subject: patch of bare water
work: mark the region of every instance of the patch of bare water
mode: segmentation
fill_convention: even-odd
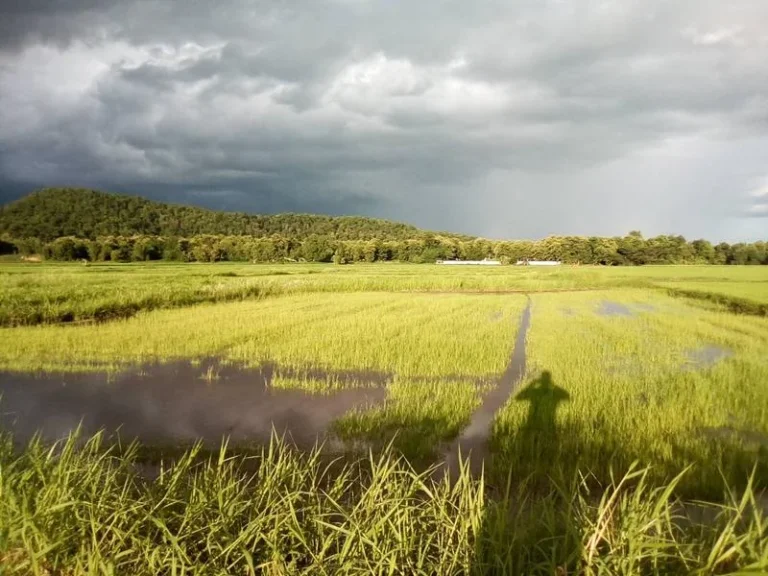
[[[146,443],[186,442],[200,440],[217,446],[224,436],[234,441],[267,441],[273,429],[289,437],[299,445],[311,445],[325,434],[332,421],[351,410],[384,401],[386,374],[363,372],[341,372],[329,374],[320,370],[295,370],[300,376],[321,379],[328,377],[359,386],[318,395],[296,390],[274,389],[269,385],[277,369],[270,365],[255,370],[208,361],[196,366],[188,362],[149,366],[115,375],[54,373],[41,376],[0,372],[0,428],[12,431],[17,441],[24,442],[38,432],[46,439],[57,439],[68,435],[81,424],[85,435],[103,430],[110,434],[119,433],[121,439],[137,439]],[[279,373],[291,375],[292,371],[281,368]]]
[[[723,360],[732,356],[733,352],[729,349],[719,346],[711,344],[707,344],[694,350],[691,350],[686,353],[686,367],[689,369],[701,369],[711,367]]]
[[[602,300],[597,310],[598,315],[609,317],[632,317],[635,313],[626,305],[618,302],[607,300]]]

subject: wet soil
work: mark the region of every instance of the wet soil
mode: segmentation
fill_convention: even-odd
[[[460,460],[468,460],[471,472],[476,475],[481,471],[484,461],[488,455],[488,443],[495,414],[500,410],[512,395],[525,374],[526,368],[526,338],[531,316],[531,302],[529,297],[528,303],[522,315],[511,358],[502,376],[484,396],[481,404],[472,415],[469,425],[462,432],[458,438],[446,451],[444,464],[436,470],[436,475],[447,473],[451,477],[457,477]]]
[[[274,389],[269,385],[277,369],[271,365],[255,369],[221,365],[208,361],[195,366],[188,362],[150,366],[116,375],[59,373],[40,375],[0,373],[0,429],[11,430],[17,442],[25,442],[39,431],[44,438],[54,440],[67,436],[80,425],[86,435],[102,430],[111,435],[119,434],[121,440],[137,439],[147,444],[200,441],[217,446],[225,436],[234,441],[267,441],[273,430],[290,438],[298,445],[312,445],[323,437],[332,421],[350,410],[376,404],[385,399],[387,374],[360,372],[341,372],[329,374],[319,370],[280,370],[281,374],[323,379],[330,376],[359,387],[318,395],[296,390]],[[216,379],[204,379],[209,369]]]
[[[603,287],[571,288],[535,289],[477,289],[434,290],[426,288],[422,289],[401,290],[396,293],[420,294],[431,295],[508,295],[517,294],[522,295],[556,293],[589,292],[594,292],[605,291],[611,287],[601,286]]]
[[[609,317],[630,317],[634,315],[634,312],[626,305],[614,301],[606,300],[602,300],[597,310],[598,315]]]
[[[705,427],[700,429],[701,433],[708,438],[715,439],[729,440],[736,439],[753,448],[768,447],[768,435],[754,430],[741,429],[729,426],[723,426],[719,427]]]
[[[687,363],[686,367],[690,369],[701,369],[711,367],[723,360],[733,355],[732,351],[726,348],[711,344],[707,344],[697,349],[686,352]]]

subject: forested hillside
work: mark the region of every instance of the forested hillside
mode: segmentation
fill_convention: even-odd
[[[36,255],[48,260],[79,260],[124,262],[153,260],[278,262],[283,261],[336,262],[340,263],[384,261],[433,262],[438,259],[475,260],[490,257],[508,263],[523,259],[559,260],[568,263],[614,265],[675,264],[768,264],[768,244],[763,242],[714,245],[705,239],[689,241],[678,235],[662,235],[646,239],[637,230],[622,237],[551,236],[538,240],[491,240],[449,233],[433,233],[405,224],[370,218],[291,214],[259,215],[219,212],[200,208],[160,203],[137,197],[113,195],[89,190],[47,189],[0,208],[0,254]]]
[[[375,238],[402,239],[414,237],[421,232],[414,226],[385,220],[353,216],[334,217],[330,216],[299,214],[257,215],[214,211],[202,208],[156,202],[139,197],[110,194],[91,190],[66,188],[52,189],[38,191],[0,208],[0,233],[15,238],[36,238],[47,242],[60,237],[71,236],[93,240],[100,236],[122,236],[145,235],[177,237],[189,237],[201,234],[267,236],[276,234],[301,238],[314,234],[328,236],[343,240],[363,240]]]

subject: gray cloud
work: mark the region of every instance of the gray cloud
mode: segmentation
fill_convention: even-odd
[[[695,3],[531,0],[518,3],[357,0],[291,3],[226,0],[212,7],[162,0],[107,2],[82,1],[58,3],[37,1],[4,5],[0,38],[0,195],[12,196],[37,185],[85,185],[226,209],[358,213],[401,219],[425,226],[498,237],[520,237],[562,233],[617,234],[640,228],[647,234],[673,232],[719,240],[765,237],[766,198],[754,192],[768,174],[768,36],[759,24],[768,18],[768,6],[760,0],[740,0],[726,6],[716,0]]]
[[[752,191],[750,195],[751,197],[747,207],[744,213],[745,216],[753,218],[768,218],[768,176],[761,184]]]

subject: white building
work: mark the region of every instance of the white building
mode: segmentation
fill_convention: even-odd
[[[536,266],[556,266],[561,265],[561,261],[549,261],[527,260],[520,260],[515,263],[519,266],[523,265]]]
[[[496,266],[501,265],[501,261],[493,260],[486,259],[484,260],[439,260],[435,263],[446,265],[475,265]]]

